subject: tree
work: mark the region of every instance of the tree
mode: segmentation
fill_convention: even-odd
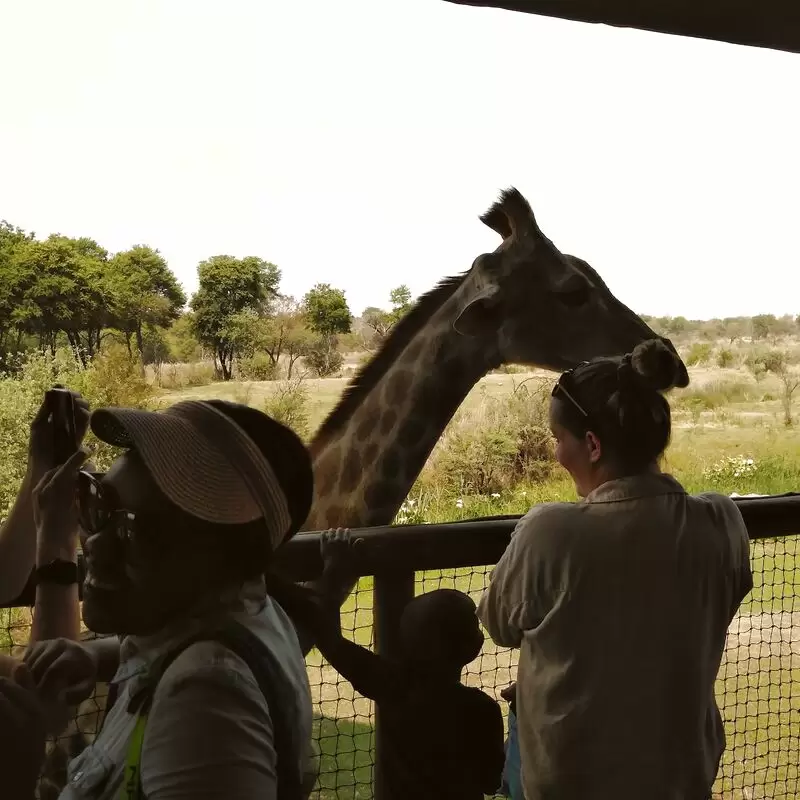
[[[314,336],[308,325],[301,306],[293,297],[281,296],[276,303],[273,316],[263,319],[260,326],[256,346],[267,353],[277,371],[282,357],[287,358],[287,380],[291,380],[294,367],[299,358],[308,355],[314,341]]]
[[[352,316],[342,290],[333,288],[328,284],[316,284],[304,297],[302,306],[309,328],[318,335],[317,340],[310,346],[308,354],[309,362],[320,377],[326,377],[337,371],[343,360],[337,349],[337,335],[350,332],[352,325]]]
[[[800,386],[800,370],[797,365],[797,359],[790,352],[783,350],[771,350],[750,358],[747,365],[758,380],[767,373],[773,373],[781,383],[781,400],[784,412],[784,424],[788,427],[793,426],[792,405],[793,395]]]
[[[19,322],[19,309],[22,303],[25,290],[33,278],[32,272],[23,268],[20,257],[24,250],[34,239],[34,234],[12,225],[4,220],[0,220],[0,357],[6,354],[10,348],[18,349],[24,332]]]
[[[203,348],[195,333],[194,316],[190,311],[182,314],[168,329],[165,334],[169,350],[169,355],[171,359],[181,362],[190,362],[200,360],[203,356]]]
[[[761,314],[752,317],[752,333],[753,339],[757,340],[766,339],[773,335],[776,328],[777,318],[772,314]]]
[[[409,311],[413,304],[410,288],[407,285],[403,284],[390,291],[389,299],[392,307],[391,314],[395,322],[397,321]]]
[[[198,264],[199,287],[191,302],[195,331],[200,341],[212,350],[216,367],[224,380],[231,380],[233,359],[236,353],[237,339],[241,334],[241,314],[251,312],[256,315],[269,313],[271,303],[277,296],[277,291],[280,280],[280,271],[276,265],[254,256],[239,259],[226,255],[217,255]]]
[[[350,331],[352,324],[352,316],[342,290],[333,288],[328,284],[317,284],[306,294],[303,300],[303,308],[308,320],[309,327],[316,333],[322,336],[333,336]]]
[[[85,365],[99,349],[103,330],[110,322],[110,300],[108,288],[108,259],[106,250],[89,238],[73,239],[56,234],[43,241],[33,241],[21,251],[18,257],[18,267],[26,274],[25,287],[16,310],[16,322],[25,330],[39,337],[40,346],[55,351],[57,334],[63,330],[78,359]]]
[[[736,341],[752,334],[752,329],[751,320],[745,317],[730,317],[722,319],[722,333],[732,346]]]
[[[400,285],[390,291],[389,298],[392,310],[388,311],[375,307],[367,307],[362,314],[361,320],[372,332],[372,345],[380,344],[388,335],[391,329],[412,307],[411,292],[407,285]]]
[[[110,261],[110,292],[112,299],[113,324],[125,337],[128,353],[132,354],[131,340],[135,336],[137,351],[144,353],[143,331],[145,326],[167,327],[179,317],[186,302],[186,295],[159,251],[144,245],[137,245],[129,250],[118,253]]]
[[[362,321],[372,332],[374,341],[378,343],[382,342],[386,337],[394,322],[392,318],[391,313],[376,307],[367,307],[363,312],[361,317]]]

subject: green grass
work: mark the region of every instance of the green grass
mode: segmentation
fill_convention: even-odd
[[[370,800],[373,796],[372,786],[374,751],[374,731],[372,723],[346,719],[332,719],[318,715],[314,721],[313,735],[319,749],[319,770],[320,776],[316,796],[321,800]]]

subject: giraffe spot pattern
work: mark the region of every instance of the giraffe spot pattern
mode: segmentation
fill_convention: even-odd
[[[384,395],[385,405],[389,407],[402,405],[407,397],[409,387],[413,381],[413,376],[410,370],[403,369],[394,374],[389,380],[384,391]]]
[[[344,493],[348,494],[354,491],[358,485],[362,475],[362,464],[361,455],[356,447],[352,447],[348,452],[342,469],[338,487],[340,493]]]

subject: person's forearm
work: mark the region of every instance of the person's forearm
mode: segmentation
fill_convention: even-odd
[[[5,602],[11,601],[22,593],[29,578],[34,564],[36,549],[36,531],[34,522],[31,492],[37,477],[29,473],[25,477],[18,493],[16,500],[8,518],[0,529],[0,601]]]
[[[31,633],[31,643],[58,638],[77,640],[80,634],[80,618],[78,584],[64,585],[44,582],[36,586],[36,598]],[[77,535],[72,543],[55,545],[45,542],[39,544],[36,554],[36,566],[43,566],[55,560],[77,561]]]
[[[392,665],[381,656],[339,635],[324,636],[316,643],[321,654],[340,675],[350,682],[354,689],[365,697],[377,701],[390,696],[396,691],[396,679]]]
[[[332,570],[327,571],[323,570],[322,574],[315,580],[299,584],[303,589],[315,593],[322,603],[340,608],[356,585],[358,578],[353,578],[351,574],[343,575]],[[316,644],[314,634],[303,620],[295,619],[294,623],[304,659]]]
[[[314,592],[333,606],[341,607],[355,587],[358,581],[358,576],[354,577],[351,573],[341,573],[334,570],[323,571],[319,578],[303,584],[304,588]]]

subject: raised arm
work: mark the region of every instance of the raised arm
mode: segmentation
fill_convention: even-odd
[[[75,499],[77,474],[88,455],[83,451],[77,451],[65,464],[46,473],[33,492],[34,517],[36,524],[36,565],[37,571],[58,565],[75,564],[77,559],[78,525]],[[49,576],[43,576],[37,583],[31,635],[31,642],[62,638],[76,640],[80,633],[79,599],[77,577],[74,582],[66,583]]]
[[[350,682],[359,693],[368,698],[379,702],[402,691],[403,681],[402,676],[394,663],[349,640],[342,635],[340,610],[341,602],[336,592],[338,587],[352,585],[354,574],[352,552],[358,541],[352,542],[349,528],[325,531],[321,540],[321,552],[324,568],[319,584],[323,586],[323,593],[317,596],[317,606],[318,612],[309,632],[320,652],[339,673]],[[324,592],[325,586],[333,587],[327,596]]]
[[[33,518],[32,489],[36,480],[29,467],[24,478],[9,516],[0,529],[0,601],[8,602],[19,596],[24,589],[34,564],[36,545],[36,532]]]
[[[399,670],[393,662],[345,638],[340,629],[336,632],[332,631],[328,636],[319,636],[317,647],[330,664],[363,696],[379,703],[386,699],[397,698],[404,688],[404,682]]]
[[[33,492],[47,473],[55,467],[53,422],[46,398],[42,403],[30,427],[27,469],[10,515],[0,529],[0,600],[7,602],[18,596],[24,589],[35,565],[37,554],[37,531],[34,516]],[[78,393],[73,393],[75,412],[75,425],[78,441],[82,440],[88,426],[89,406]]]

